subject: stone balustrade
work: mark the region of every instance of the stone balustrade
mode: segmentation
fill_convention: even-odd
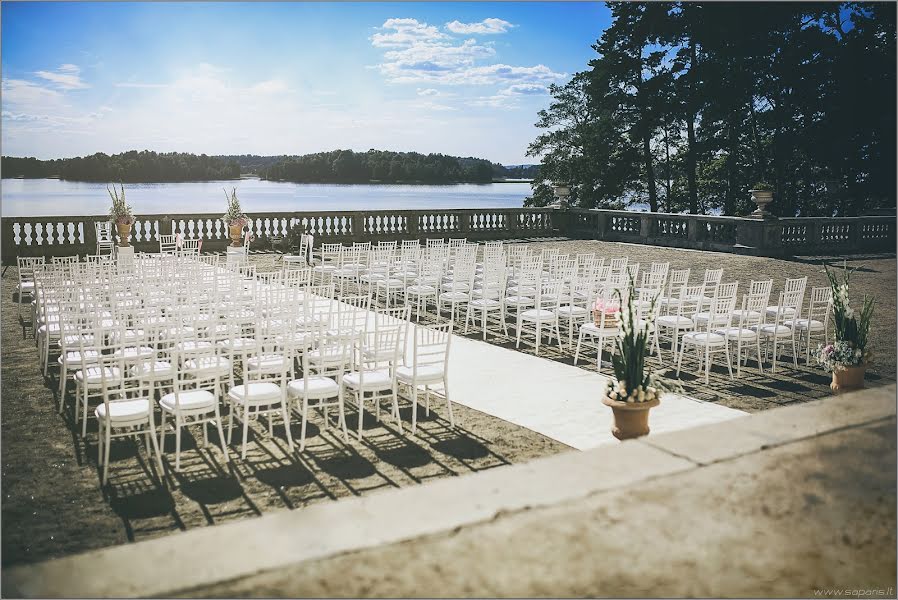
[[[603,210],[532,208],[335,211],[254,213],[247,229],[257,240],[284,237],[296,224],[309,229],[320,243],[463,237],[473,241],[535,238],[561,236],[769,256],[895,251],[896,221],[894,216],[816,217],[769,219]],[[104,216],[82,217],[4,217],[0,225],[3,264],[13,264],[16,256],[56,256],[94,254],[96,246],[95,222],[107,220]],[[158,251],[159,235],[183,233],[187,237],[198,237],[204,240],[203,251],[222,251],[228,243],[227,227],[217,214],[185,214],[181,215],[139,215],[132,228],[131,243],[138,252]]]
[[[520,238],[534,238],[564,235],[557,225],[562,221],[555,210],[536,208],[501,208],[491,209],[336,211],[252,213],[247,229],[256,240],[286,236],[296,224],[306,228],[315,236],[316,243],[344,243],[385,240],[441,238],[467,238],[473,240],[490,240]],[[2,238],[2,257],[4,264],[14,263],[16,256],[53,256],[93,254],[96,250],[96,233],[94,223],[108,220],[105,216],[61,217],[3,217],[0,226]],[[203,238],[203,251],[222,251],[228,244],[228,228],[218,215],[206,214],[158,215],[137,215],[131,231],[131,244],[139,252],[158,251],[160,236],[181,233],[186,237]]]

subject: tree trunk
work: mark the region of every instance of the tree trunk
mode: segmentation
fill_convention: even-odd
[[[696,170],[696,142],[694,126],[695,115],[692,112],[687,118],[687,143],[688,147],[686,156],[687,170],[687,183],[689,199],[689,212],[692,214],[698,214],[698,208]]]
[[[644,166],[646,170],[647,181],[649,196],[649,201],[650,211],[654,212],[658,212],[658,203],[655,177],[653,169],[653,161],[650,144],[650,136],[647,131],[643,135]]]
[[[696,67],[697,59],[697,55],[694,42],[690,41],[690,82],[687,101],[689,108],[686,120],[687,126],[687,139],[686,170],[689,201],[689,212],[692,214],[698,214],[698,207],[696,173],[696,142],[694,125],[696,117],[696,112],[694,106],[694,97],[696,92],[693,87],[692,72]]]
[[[665,158],[666,181],[665,198],[665,212],[672,212],[672,201],[671,197],[672,189],[672,183],[670,159],[669,128],[669,122],[665,115],[664,128]]]
[[[728,153],[726,161],[727,177],[727,187],[725,199],[724,210],[724,215],[735,215],[738,172],[737,155],[738,146],[737,113],[732,111],[728,120]]]

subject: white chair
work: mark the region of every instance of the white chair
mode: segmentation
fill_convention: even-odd
[[[800,278],[786,279],[784,286],[782,291],[787,293],[796,292],[800,293],[798,307],[788,307],[789,311],[795,310],[796,312],[787,312],[784,318],[792,319],[800,315],[808,278],[807,276]],[[778,316],[780,306],[776,305],[766,307],[766,316],[770,318]]]
[[[676,374],[679,378],[683,356],[689,346],[695,348],[699,372],[704,368],[706,386],[709,382],[710,370],[715,354],[724,354],[730,378],[733,378],[729,349],[729,344],[727,336],[717,333],[717,329],[728,329],[730,325],[732,312],[735,306],[735,297],[713,297],[710,301],[706,319],[700,324],[696,324],[696,330],[684,334],[682,340],[683,348],[678,357]]]
[[[204,445],[208,443],[207,425],[213,423],[217,430],[225,462],[229,460],[221,419],[219,404],[219,398],[221,383],[221,371],[214,369],[204,369],[200,368],[188,369],[178,368],[175,372],[172,392],[162,396],[158,402],[162,413],[160,427],[160,452],[165,453],[166,422],[168,417],[172,418],[176,442],[174,471],[180,471],[181,447],[181,430],[191,425],[201,425],[203,429]],[[216,364],[221,345],[213,343],[206,345],[195,345],[186,351],[183,337],[178,339],[179,343],[172,343],[172,363],[181,366],[189,359],[199,366]]]
[[[154,417],[154,403],[151,389],[145,379],[129,368],[123,352],[114,352],[100,356],[96,365],[91,367],[103,403],[96,407],[95,413],[98,423],[98,464],[103,467],[102,486],[107,483],[109,468],[111,441],[116,438],[145,435],[147,456],[150,461],[154,454],[161,474],[163,470],[160,451],[157,444]]]
[[[159,236],[159,250],[160,254],[175,254],[178,249],[176,238],[177,236],[173,234],[163,234]]]
[[[669,313],[658,317],[656,323],[659,338],[669,338],[671,343],[672,360],[674,363],[678,360],[680,336],[694,329],[695,325],[693,318],[700,309],[701,298],[703,298],[703,285],[690,286],[681,285],[677,297],[667,296]]]
[[[621,302],[611,287],[605,287],[600,292],[593,307],[596,312],[593,319],[580,326],[577,345],[574,358],[574,365],[578,363],[580,351],[583,346],[594,347],[597,352],[597,369],[601,372],[602,364],[601,353],[607,342],[613,343],[620,332],[620,314]],[[598,322],[594,317],[598,314]],[[625,289],[623,294],[628,293]]]
[[[559,323],[564,323],[568,334],[568,347],[573,350],[573,332],[576,327],[578,331],[580,326],[590,321],[592,314],[592,305],[597,292],[597,282],[590,278],[588,274],[576,274],[571,287],[571,294],[567,296],[558,309]]]
[[[256,343],[246,360],[245,365],[243,382],[231,388],[225,397],[230,407],[228,426],[228,443],[231,443],[234,421],[238,420],[242,425],[241,458],[245,460],[247,448],[249,421],[264,415],[269,425],[269,435],[273,435],[273,417],[281,416],[289,449],[293,452],[293,443],[290,427],[290,412],[288,407],[287,386],[292,377],[293,366],[292,335],[286,332],[279,336],[264,328],[258,335]]]
[[[96,255],[100,255],[106,252],[113,255],[115,252],[115,242],[112,235],[112,224],[108,221],[94,221],[96,241]]]
[[[450,321],[440,324],[428,326],[416,325],[414,333],[412,347],[412,365],[397,366],[396,376],[399,383],[409,386],[412,405],[412,434],[416,434],[417,416],[417,399],[420,386],[424,387],[426,414],[429,416],[431,389],[436,386],[441,386],[448,409],[450,425],[455,426],[451,400],[448,391],[448,364],[453,325]]]
[[[795,334],[796,329],[786,324],[799,315],[802,300],[804,293],[804,289],[794,289],[790,291],[781,292],[772,323],[765,322],[769,312],[766,313],[765,320],[756,329],[761,339],[765,344],[765,359],[772,344],[772,359],[771,372],[775,373],[776,364],[778,357],[778,346],[787,339],[791,341],[792,349],[793,364],[797,369],[797,351]]]
[[[423,258],[417,276],[405,290],[404,303],[409,306],[414,303],[416,314],[416,319],[420,320],[420,316],[422,309],[426,312],[430,300],[435,306],[437,305],[438,289],[440,285],[443,272],[443,262],[439,256],[428,255]]]
[[[538,356],[544,329],[548,332],[550,342],[553,335],[556,337],[559,347],[561,347],[558,310],[561,304],[563,283],[559,281],[543,282],[538,289],[534,308],[529,309],[518,312],[516,327],[516,348],[520,347],[522,336],[531,324],[533,328],[532,332],[535,338],[535,352]]]
[[[762,292],[753,295],[750,293],[743,296],[740,309],[734,311],[729,327],[717,329],[716,333],[724,335],[731,346],[735,344],[735,352],[737,368],[737,377],[741,375],[741,367],[743,363],[743,348],[748,349],[754,344],[757,358],[759,373],[763,373],[760,345],[760,338],[756,329],[760,322],[762,313],[766,308],[769,298]],[[747,360],[747,352],[744,360]]]
[[[502,325],[503,331],[507,336],[504,304],[506,288],[507,272],[504,257],[500,260],[493,259],[485,263],[484,268],[483,278],[479,283],[475,283],[475,288],[472,294],[472,299],[468,302],[465,318],[465,333],[467,333],[469,324],[472,320],[476,323],[478,314],[481,322],[483,341],[487,336],[487,329],[490,313],[496,314],[498,324]]]
[[[380,421],[380,407],[383,400],[389,398],[392,402],[392,414],[401,433],[402,427],[398,404],[397,382],[395,372],[398,357],[401,332],[400,328],[385,328],[375,333],[364,334],[357,339],[352,355],[352,370],[344,375],[341,381],[342,390],[353,398],[358,410],[358,439],[362,440],[364,408],[366,400],[374,400],[376,419]],[[393,349],[386,357],[384,349]],[[381,360],[370,360],[377,357]]]
[[[353,342],[352,338],[343,337],[341,338],[320,338],[318,350],[320,355],[329,357],[327,361],[319,361],[315,369],[311,365],[308,352],[304,352],[302,358],[302,378],[291,381],[287,386],[288,398],[292,408],[295,403],[301,412],[300,452],[304,450],[310,408],[318,408],[322,410],[325,429],[329,423],[327,412],[330,407],[337,408],[339,424],[343,431],[344,441],[349,441],[344,407],[342,378],[347,369]]]
[[[818,336],[824,344],[828,338],[828,324],[832,301],[832,288],[828,286],[812,288],[806,318],[788,319],[784,321],[785,325],[794,329],[798,336],[798,349],[800,353],[802,340],[806,341],[806,362],[810,365],[811,342],[813,337]]]

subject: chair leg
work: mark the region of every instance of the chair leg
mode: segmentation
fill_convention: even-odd
[[[338,405],[340,417],[340,421],[343,432],[344,437],[344,441],[348,443],[349,440],[347,426],[345,416],[345,407],[343,391],[341,386],[338,391]]]
[[[301,427],[300,448],[300,452],[304,451],[305,447],[306,432],[307,428],[308,412],[308,400],[305,396],[302,400],[301,417]]]
[[[102,484],[105,485],[108,478],[108,474],[111,440],[111,425],[108,420],[102,434],[105,438],[104,451],[104,460],[103,464],[104,468],[103,473]]]
[[[448,408],[449,415],[450,419],[450,426],[455,427],[454,414],[453,416],[452,402],[451,402],[448,390],[448,379],[444,378],[443,382],[444,388],[444,395]]]
[[[412,422],[411,431],[412,435],[416,435],[417,413],[417,385],[412,381],[411,390],[412,414]]]
[[[180,471],[180,464],[181,442],[181,434],[182,424],[180,415],[176,413],[175,418],[175,424],[176,430],[175,434],[176,438],[176,446],[175,469],[176,473]]]
[[[576,367],[578,360],[580,351],[583,337],[583,333],[581,330],[578,335],[578,341],[576,347],[574,359],[574,364]]]
[[[225,463],[229,462],[229,455],[225,438],[223,430],[222,421],[218,407],[216,405],[215,416],[216,426],[218,433],[221,446],[224,457]]]
[[[364,404],[364,393],[360,389],[355,397],[357,397],[358,415],[358,433],[357,433],[359,441],[363,440],[362,439],[363,424]]]
[[[242,420],[242,426],[243,424],[242,433],[241,456],[241,460],[246,460],[246,454],[248,435],[248,426],[250,418],[249,410],[248,406],[243,407]]]

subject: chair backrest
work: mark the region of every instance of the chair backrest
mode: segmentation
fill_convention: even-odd
[[[769,303],[769,292],[765,294],[762,290],[759,294],[750,292],[742,297],[741,309],[737,320],[733,324],[741,328],[747,328],[758,325],[763,322],[766,309]]]
[[[417,377],[418,371],[424,367],[441,365],[444,375],[448,375],[449,357],[453,327],[453,323],[451,321],[425,326],[416,324],[412,344],[412,354],[411,361],[413,372],[413,377]]]
[[[730,327],[732,320],[732,314],[735,309],[736,299],[736,295],[728,296],[717,296],[711,299],[709,303],[708,316],[707,320],[701,320],[696,323],[696,330],[703,331],[712,332],[717,329]]]
[[[772,291],[773,283],[773,279],[769,279],[767,280],[753,280],[750,282],[749,293],[751,295],[764,295],[769,302],[769,297]]]
[[[311,285],[312,277],[313,272],[311,268],[301,265],[291,265],[287,263],[282,273],[282,279],[284,284],[293,287],[306,287]]]
[[[320,356],[327,357],[323,360],[316,360],[313,365],[309,352],[304,352],[301,359],[304,383],[304,389],[307,393],[309,377],[313,375],[333,377],[339,380],[349,368],[351,355],[359,336],[335,337],[322,336],[317,339],[317,350]]]
[[[159,253],[172,253],[177,252],[176,235],[172,234],[163,234],[159,236]]]
[[[796,289],[791,291],[784,291],[780,293],[778,303],[775,323],[779,325],[784,323],[784,321],[794,319],[800,312],[803,296],[803,290]]]
[[[808,307],[807,317],[809,321],[815,321],[825,322],[829,316],[832,299],[832,288],[829,286],[815,287],[811,288],[810,301]]]
[[[739,282],[737,280],[736,282],[724,283],[719,284],[715,287],[714,296],[719,299],[736,298],[738,291]]]
[[[547,310],[557,310],[562,301],[562,294],[564,287],[564,282],[555,280],[545,280],[537,287],[536,308]]]
[[[112,232],[112,227],[110,221],[95,221],[94,223],[97,242],[101,244],[113,243]]]
[[[628,263],[628,257],[622,257],[620,258],[615,258],[611,259],[610,264],[611,269],[612,273],[616,274],[622,272],[626,267]]]
[[[370,295],[356,295],[341,297],[336,304],[336,309],[335,314],[332,314],[332,323],[333,333],[338,336],[351,336],[366,330],[371,299]]]
[[[685,285],[681,286],[679,292],[679,301],[676,305],[676,312],[677,316],[686,316],[691,318],[700,311],[703,299],[703,294],[705,287],[703,284],[689,286]]]
[[[688,285],[689,278],[691,273],[691,269],[682,269],[670,271],[669,274],[667,286],[667,296],[672,298],[679,294],[680,290],[683,286]]]
[[[521,293],[523,288],[531,288],[535,289],[539,284],[541,280],[542,270],[542,260],[538,257],[532,257],[523,262],[520,269],[517,280],[518,291],[518,295],[526,295]]]
[[[722,267],[721,269],[706,269],[703,281],[706,287],[706,291],[715,289],[722,279],[723,271]]]

